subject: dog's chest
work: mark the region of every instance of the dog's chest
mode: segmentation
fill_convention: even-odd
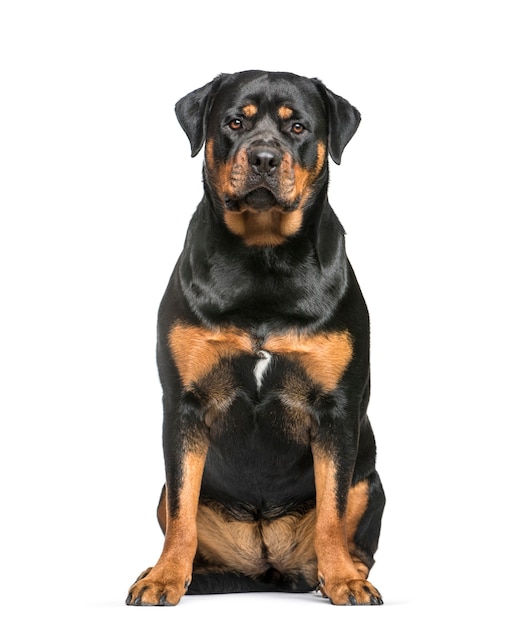
[[[267,403],[274,412],[288,415],[287,423],[298,422],[299,416],[306,414],[313,392],[329,393],[337,387],[345,370],[352,359],[353,349],[351,335],[346,331],[325,332],[314,334],[306,334],[291,330],[259,336],[231,326],[222,328],[209,329],[185,323],[176,323],[171,328],[168,339],[170,350],[184,388],[195,395],[204,408],[206,419],[210,424],[232,413],[236,405],[249,402],[255,404]]]
[[[262,337],[234,327],[210,329],[184,323],[177,323],[172,326],[168,338],[171,354],[185,388],[201,384],[217,370],[227,368],[238,359],[249,356],[253,361],[252,376],[254,384],[260,390],[267,372],[279,358],[295,364],[301,369],[311,382],[324,391],[331,391],[336,387],[353,354],[351,334],[347,331],[327,331],[314,334],[307,334],[292,330],[281,333],[271,333]],[[283,373],[286,374],[289,368],[282,363]]]

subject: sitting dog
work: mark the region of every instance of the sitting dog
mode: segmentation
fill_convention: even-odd
[[[375,465],[375,441],[367,413],[369,394],[369,321],[366,305],[345,251],[344,231],[328,201],[328,156],[339,165],[343,151],[360,123],[359,111],[319,81],[281,72],[250,71],[221,75],[176,103],[176,114],[190,142],[193,157],[204,147],[204,195],[190,223],[185,243],[161,303],[158,320],[158,368],[163,391],[163,442],[166,478],[157,513],[166,541],[157,564],[143,573],[128,592],[127,605],[176,605],[183,595],[259,591],[309,592],[317,589],[334,604],[382,605],[381,595],[367,579],[377,548],[385,497]]]

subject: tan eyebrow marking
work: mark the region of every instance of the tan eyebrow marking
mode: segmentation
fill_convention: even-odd
[[[278,111],[278,115],[282,120],[286,120],[290,119],[293,115],[293,110],[289,107],[284,105],[279,107]]]
[[[257,106],[253,104],[246,104],[242,109],[243,113],[245,117],[250,118],[255,116],[257,112]]]

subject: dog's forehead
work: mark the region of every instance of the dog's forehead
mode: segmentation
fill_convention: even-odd
[[[222,85],[217,94],[216,101],[220,109],[243,108],[250,103],[262,110],[271,110],[287,104],[293,110],[313,113],[323,113],[323,102],[315,83],[309,79],[291,74],[277,73],[244,73],[233,75]]]

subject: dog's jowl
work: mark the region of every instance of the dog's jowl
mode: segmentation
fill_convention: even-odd
[[[157,357],[164,406],[163,441],[166,477],[157,513],[166,540],[159,560],[132,585],[126,602],[131,605],[176,605],[184,594],[266,591],[307,592],[317,589],[334,604],[382,604],[380,593],[367,581],[377,547],[385,498],[375,466],[375,441],[367,413],[369,394],[369,321],[365,302],[345,252],[344,231],[327,199],[329,157],[338,164],[361,119],[357,110],[318,81],[286,73],[251,71],[219,76],[176,103],[176,114],[190,141],[192,157],[204,147],[204,195],[191,220],[186,241],[159,308]]]

